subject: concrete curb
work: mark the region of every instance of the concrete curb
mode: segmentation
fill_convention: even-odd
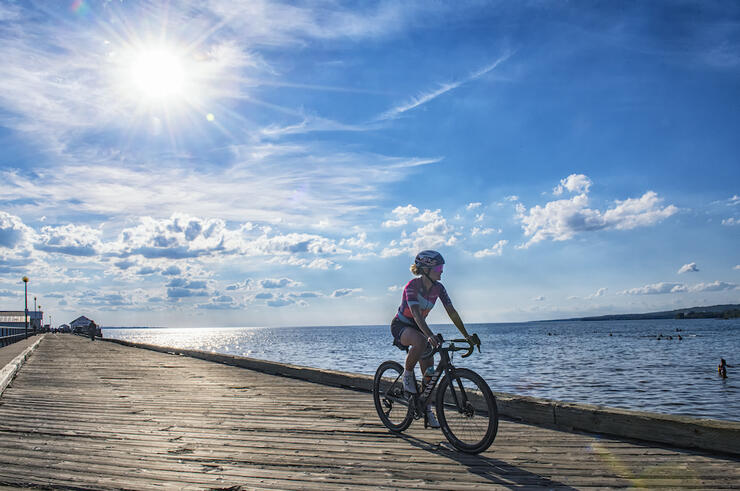
[[[570,403],[504,393],[494,392],[500,415],[529,424],[552,426],[568,431],[583,431],[670,445],[676,447],[698,449],[740,456],[740,422],[704,419],[622,409],[586,404]],[[373,376],[306,367],[219,353],[159,346],[107,338],[103,340],[127,346],[200,359],[244,368],[270,374],[305,380],[310,382],[368,392],[372,392]]]
[[[42,334],[39,339],[12,360],[1,369],[0,370],[0,397],[11,382],[28,357],[37,347],[44,338],[46,334]]]

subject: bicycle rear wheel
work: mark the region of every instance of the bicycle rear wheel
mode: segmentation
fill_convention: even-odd
[[[498,413],[495,398],[485,380],[472,370],[462,368],[454,369],[453,377],[446,376],[440,382],[436,398],[436,409],[441,428],[445,436],[454,447],[463,452],[476,454],[486,450],[492,443],[495,438],[498,427]]]
[[[385,361],[380,365],[375,374],[373,386],[373,398],[378,415],[385,426],[393,432],[401,432],[407,429],[412,421],[412,415],[409,409],[409,403],[404,394],[402,375],[404,370],[400,364],[394,361]]]

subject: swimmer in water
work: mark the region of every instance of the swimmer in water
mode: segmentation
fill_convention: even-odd
[[[724,358],[721,358],[721,362],[718,366],[718,375],[723,379],[727,378],[727,372],[726,368],[727,366],[726,362]]]

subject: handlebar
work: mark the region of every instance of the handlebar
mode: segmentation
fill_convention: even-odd
[[[480,340],[477,334],[473,334],[467,339],[462,338],[460,339],[454,339],[447,341],[443,339],[442,335],[438,333],[437,338],[440,344],[427,355],[426,353],[421,357],[425,358],[431,356],[441,350],[452,351],[466,351],[466,353],[461,355],[463,359],[469,356],[473,353],[475,347],[477,347],[480,354]],[[456,346],[455,343],[464,343],[468,346]],[[448,347],[443,347],[444,341],[449,343]]]

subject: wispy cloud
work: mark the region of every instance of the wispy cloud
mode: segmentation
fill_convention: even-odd
[[[408,100],[387,110],[375,119],[379,121],[387,120],[396,118],[405,113],[427,103],[448,92],[479,78],[493,70],[511,56],[511,53],[506,53],[495,61],[475,71],[466,77],[458,81],[441,83],[438,88],[425,92],[420,93]]]

